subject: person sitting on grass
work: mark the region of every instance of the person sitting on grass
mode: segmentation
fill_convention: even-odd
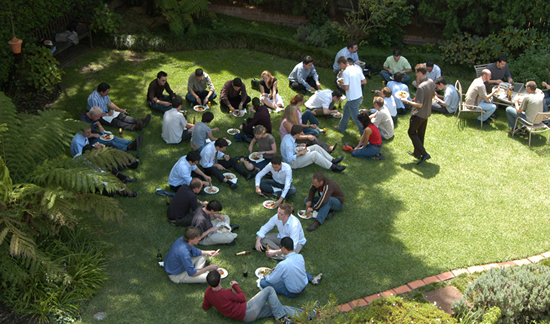
[[[394,125],[397,123],[397,107],[395,98],[394,98],[392,90],[388,87],[383,87],[381,91],[376,89],[375,93],[382,97],[385,103],[384,105],[386,106],[392,118]]]
[[[238,321],[249,323],[261,318],[274,317],[280,324],[293,324],[291,318],[301,314],[302,310],[292,307],[282,305],[279,300],[273,287],[267,287],[258,293],[246,303],[246,297],[238,285],[237,281],[231,281],[230,284],[235,291],[234,293],[231,289],[223,289],[221,282],[221,277],[218,271],[210,271],[207,276],[207,281],[210,286],[205,290],[202,308],[206,311],[213,306],[223,315]],[[311,319],[315,316],[316,309],[314,309]]]
[[[165,112],[163,116],[162,133],[162,137],[167,144],[177,144],[181,142],[190,140],[193,130],[194,124],[188,123],[184,115],[180,112],[182,107],[183,100],[177,96],[172,102],[173,108]]]
[[[258,143],[258,153],[262,155],[263,160],[257,162],[251,159],[249,164],[245,162],[245,165],[249,171],[263,169],[267,164],[271,162],[273,155],[277,153],[277,145],[275,139],[272,134],[268,133],[265,127],[261,125],[259,125],[254,128],[254,137],[251,141],[248,149],[250,153],[254,153],[254,147],[255,143]],[[252,165],[251,168],[248,164]]]
[[[247,95],[246,87],[240,78],[235,78],[234,80],[230,80],[225,83],[222,89],[220,98],[221,102],[221,108],[228,110],[230,114],[235,111],[239,112],[243,109],[246,109],[247,105],[252,99]]]
[[[354,157],[380,160],[384,159],[383,155],[380,153],[382,146],[382,138],[380,132],[376,126],[376,125],[372,123],[370,117],[366,114],[360,114],[359,119],[364,128],[364,131],[358,144],[354,149],[352,153],[353,158]]]
[[[257,237],[254,249],[261,252],[266,251],[266,256],[278,260],[282,260],[286,257],[282,253],[281,246],[281,240],[286,237],[291,238],[294,244],[293,249],[296,253],[300,253],[306,241],[300,221],[295,216],[291,214],[293,209],[291,205],[287,203],[283,203],[278,207],[277,214],[271,217],[267,223],[263,225],[257,233],[256,232]],[[268,233],[276,226],[278,233]]]
[[[253,118],[248,118],[246,122],[242,124],[240,128],[243,130],[243,139],[249,143],[254,137],[254,130],[258,125],[262,125],[268,133],[271,133],[272,129],[270,114],[267,107],[265,105],[261,105],[259,98],[255,97],[252,101],[252,104],[254,108],[254,114]]]
[[[191,138],[191,146],[193,150],[197,150],[200,152],[207,142],[206,141],[207,138],[211,140],[213,143],[216,139],[212,134],[213,131],[219,131],[219,128],[210,128],[209,125],[215,117],[212,112],[207,111],[202,114],[201,122],[197,122],[193,128]]]
[[[261,99],[262,103],[271,109],[275,110],[283,108],[283,103],[282,98],[278,92],[278,85],[277,78],[273,77],[273,75],[268,71],[266,70],[261,73],[262,80],[259,85],[260,87]]]
[[[189,186],[185,185],[180,186],[176,194],[169,204],[167,211],[167,217],[171,224],[175,226],[182,226],[186,227],[191,225],[194,213],[199,206],[206,206],[207,201],[202,202],[198,200],[196,195],[201,191],[203,184],[201,180],[195,177],[191,182]]]
[[[313,64],[313,58],[310,56],[306,56],[303,61],[297,64],[293,69],[288,77],[289,81],[289,87],[296,91],[308,91],[312,92],[316,90],[320,90],[321,86],[318,75]]]
[[[435,80],[436,89],[441,91],[444,90],[444,97],[436,93],[434,98],[436,102],[432,103],[432,112],[437,112],[447,114],[453,114],[458,107],[459,103],[459,95],[457,89],[452,85],[448,84],[444,78],[440,77]]]
[[[277,155],[272,158],[271,162],[256,175],[255,180],[256,194],[263,195],[261,194],[272,196],[278,199],[275,203],[274,208],[277,208],[282,202],[285,199],[289,196],[296,194],[296,189],[292,184],[292,168],[286,163],[282,162],[281,156]],[[267,173],[271,173],[273,179],[269,179],[261,180]],[[280,190],[276,191],[275,192],[276,188]]]
[[[306,229],[309,231],[314,231],[327,220],[333,217],[335,212],[343,209],[344,198],[344,194],[340,187],[337,183],[320,172],[315,172],[312,178],[312,184],[309,189],[307,198],[305,198],[304,203],[306,207],[306,212],[309,213],[318,212],[316,220]]]
[[[149,85],[147,95],[147,106],[153,109],[159,110],[163,113],[167,111],[172,108],[172,100],[177,97],[170,87],[167,81],[167,73],[163,71],[159,71],[157,75],[157,79],[153,80]],[[168,95],[162,95],[165,90],[167,91]]]
[[[405,91],[408,95],[406,99],[411,100],[408,85],[402,82],[404,76],[403,72],[398,72],[394,74],[394,80],[387,83],[387,87],[391,89],[396,105],[397,114],[401,115],[405,114],[407,109],[411,109],[410,105],[404,103],[396,96],[399,91]]]
[[[192,220],[192,226],[197,228],[200,232],[200,245],[216,245],[220,244],[229,245],[235,245],[234,241],[238,235],[231,232],[239,228],[239,226],[237,225],[230,226],[230,219],[228,215],[223,215],[219,213],[222,209],[222,204],[217,200],[209,201],[206,206],[197,209],[194,214]]]
[[[302,114],[301,107],[304,103],[304,96],[301,94],[296,94],[290,101],[290,105],[294,105],[297,107],[296,112],[298,115],[298,122],[300,122],[304,130],[304,134],[308,135],[312,135],[318,137],[320,132],[318,127],[319,121],[315,118],[314,114],[310,109],[306,109]]]
[[[375,97],[373,100],[373,105],[376,112],[370,115],[370,118],[372,122],[379,130],[383,138],[387,140],[394,136],[394,127],[393,120],[388,109],[384,104],[384,99],[380,97]]]
[[[193,105],[202,105],[206,106],[209,101],[214,99],[218,96],[216,95],[214,86],[208,74],[203,71],[202,69],[198,68],[189,76],[188,81],[188,92],[185,99]],[[208,90],[206,89],[208,86]]]
[[[203,185],[206,186],[211,183],[211,178],[202,172],[201,168],[197,168],[197,164],[199,163],[201,156],[197,151],[190,151],[188,154],[180,158],[172,168],[169,175],[168,179],[168,183],[172,191],[177,192],[180,186],[185,185],[189,186],[193,178],[198,177],[203,180]]]
[[[294,252],[294,243],[291,237],[285,237],[280,240],[281,251],[285,257],[279,264],[272,269],[272,272],[260,280],[260,287],[265,288],[270,286],[274,288],[277,293],[290,298],[295,298],[299,296],[304,292],[308,282],[314,285],[318,285],[324,274],[321,273],[314,277],[305,271],[305,262],[303,256]]]
[[[218,254],[216,251],[202,251],[194,246],[200,242],[200,230],[190,225],[185,231],[183,237],[178,238],[172,245],[165,258],[164,263],[164,270],[168,275],[170,280],[175,283],[206,283],[207,275],[209,271],[218,269],[218,264],[213,264],[206,266],[207,261],[206,256],[214,256]]]
[[[334,106],[337,102],[341,104],[342,93],[338,90],[332,90],[329,89],[325,90],[321,90],[314,93],[305,103],[306,108],[312,110],[313,115],[318,116],[327,116],[333,113],[338,112],[338,108]]]
[[[295,105],[291,104],[286,107],[282,117],[279,130],[280,132],[281,140],[288,134],[290,133],[293,126],[300,126],[303,130],[304,128],[301,122],[300,116],[298,111],[299,107]],[[337,144],[330,146],[326,143],[319,139],[313,135],[307,135],[302,132],[296,139],[296,143],[304,144],[309,147],[316,145],[320,147],[326,151],[326,152],[331,153],[336,148]],[[313,125],[305,125],[309,128]]]

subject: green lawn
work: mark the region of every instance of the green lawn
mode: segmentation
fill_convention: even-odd
[[[433,159],[419,167],[407,153],[413,147],[407,135],[408,115],[400,118],[394,138],[383,145],[384,162],[355,159],[339,148],[336,156],[345,155],[347,170],[340,174],[325,172],[341,185],[346,195],[345,208],[313,233],[306,232],[307,243],[303,251],[308,271],[313,274],[324,273],[320,286],[310,286],[304,295],[293,300],[280,296],[283,304],[300,306],[315,299],[325,303],[333,295],[342,303],[452,269],[525,257],[549,250],[550,208],[544,174],[549,173],[546,137],[534,136],[532,149],[528,149],[526,137],[512,138],[508,136],[504,110],[498,109],[498,121],[480,128],[473,114],[466,115],[455,126],[455,116],[431,115],[427,128],[426,147]],[[112,245],[108,268],[110,281],[90,303],[83,315],[82,323],[93,323],[92,314],[101,311],[109,313],[105,323],[208,323],[230,322],[213,309],[205,313],[200,306],[206,285],[173,284],[156,262],[157,248],[165,255],[171,245],[184,231],[167,223],[165,198],[155,194],[155,188],[167,188],[167,178],[173,164],[190,150],[189,144],[167,145],[161,138],[162,115],[152,111],[152,122],[143,132],[145,138],[139,169],[125,172],[140,179],[129,186],[140,194],[137,199],[118,198],[128,215],[122,224],[101,222],[94,216],[84,217],[100,236]],[[86,98],[102,80],[111,84],[111,100],[123,108],[129,108],[133,116],[141,117],[150,112],[144,102],[147,86],[159,70],[167,71],[169,84],[180,95],[185,95],[188,75],[197,67],[201,67],[212,76],[218,95],[224,82],[237,76],[242,78],[248,87],[252,78],[259,78],[262,71],[268,68],[280,81],[279,88],[286,105],[294,94],[288,87],[286,77],[296,62],[263,53],[244,50],[197,51],[164,53],[135,53],[96,49],[66,71],[63,94],[53,107],[69,111],[70,118],[77,118],[86,108]],[[220,193],[210,198],[220,200],[233,223],[241,225],[236,247],[221,247],[221,255],[217,258],[230,273],[225,285],[236,279],[249,299],[257,292],[254,276],[241,277],[242,264],[246,262],[250,270],[263,266],[274,266],[275,262],[256,252],[246,256],[235,256],[235,252],[249,249],[254,245],[255,233],[274,213],[261,207],[262,198],[254,193],[253,182],[239,178],[239,189],[231,192],[227,186],[220,186]],[[323,170],[315,165],[293,172],[298,194],[289,201],[301,209],[314,172]],[[337,120],[321,119],[322,126],[327,128],[329,134],[320,136],[330,144],[348,142],[353,145],[360,137],[351,121],[347,135],[342,136],[332,129]],[[219,136],[227,136],[225,131],[240,124],[242,119],[225,117],[215,104],[213,127],[220,127]],[[369,90],[381,87],[381,78],[375,75],[366,87],[364,103],[371,107],[373,95]],[[234,142],[226,152],[235,157],[247,153],[245,144]],[[323,83],[332,88],[333,76],[329,69],[318,69]],[[278,128],[280,116],[272,115],[275,137],[279,139]],[[198,113],[190,111],[187,119],[200,118]],[[133,138],[138,135],[126,130],[124,138]],[[465,90],[472,80],[462,80]],[[251,97],[258,96],[258,92],[249,90]],[[453,84],[456,79],[443,73]],[[303,220],[303,227],[311,223]]]

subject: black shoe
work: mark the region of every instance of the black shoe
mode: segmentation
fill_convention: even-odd
[[[334,164],[331,166],[331,170],[334,172],[341,172],[346,169],[346,166],[342,166]]]
[[[147,114],[147,116],[141,120],[142,124],[142,126],[146,126],[150,121],[151,119],[151,115],[149,114]]]
[[[137,180],[137,179],[129,177],[130,176],[126,176],[122,181],[123,183],[136,182]]]
[[[335,212],[334,210],[330,210],[327,215],[326,220],[328,220],[332,218],[334,216]]]
[[[416,158],[416,159],[420,159],[421,157],[416,156],[413,152],[409,151],[408,154]]]
[[[138,152],[134,157],[137,159],[140,157],[141,153],[142,152]]]
[[[255,169],[254,171],[247,173],[246,177],[245,177],[247,181],[255,177],[258,172]]]
[[[232,232],[240,228],[240,226],[238,225],[232,225],[231,228],[231,232]]]
[[[333,159],[332,162],[334,164],[339,164],[342,160],[343,162],[344,156],[339,157],[341,158]]]
[[[139,149],[139,148],[141,145],[143,141],[143,134],[139,134],[141,135],[137,138],[137,146],[136,150]]]
[[[230,181],[227,181],[227,183],[230,187],[232,191],[233,190],[237,189],[238,185],[237,184]]]
[[[333,147],[333,149],[328,153],[331,153],[335,151],[338,145],[338,143],[335,143]]]
[[[498,119],[498,117],[494,112],[489,118],[493,119],[494,120]]]
[[[432,157],[428,154],[426,154],[422,156],[420,160],[417,164],[418,165],[422,163],[431,158]]]

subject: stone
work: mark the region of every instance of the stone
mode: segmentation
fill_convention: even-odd
[[[433,303],[440,309],[453,316],[454,312],[451,308],[451,305],[462,298],[463,294],[459,290],[452,286],[448,286],[443,288],[428,292],[423,295],[428,302]]]
[[[95,319],[99,321],[100,321],[106,318],[107,317],[107,313],[105,312],[99,312],[93,315],[94,320]]]

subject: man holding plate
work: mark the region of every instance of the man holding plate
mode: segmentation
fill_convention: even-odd
[[[296,189],[292,184],[292,168],[286,163],[282,162],[282,157],[277,155],[272,158],[271,162],[258,173],[255,178],[256,193],[260,194],[266,193],[279,199],[275,202],[274,208],[278,207],[286,197],[296,194]],[[272,175],[272,179],[269,179],[261,180],[269,171]],[[275,192],[275,188],[280,189]]]
[[[215,99],[217,97],[214,86],[208,74],[203,71],[202,69],[198,68],[189,76],[188,81],[188,92],[185,99],[193,105],[206,105],[211,100]],[[208,90],[205,89],[208,87]]]
[[[246,108],[247,104],[252,100],[247,94],[246,87],[240,78],[235,78],[234,80],[230,80],[225,83],[222,89],[221,94],[221,107],[228,109],[230,114],[235,111],[239,111]]]
[[[209,201],[206,206],[197,209],[194,214],[192,221],[192,226],[197,228],[200,232],[200,245],[215,245],[220,244],[231,245],[235,245],[234,241],[237,237],[237,234],[232,233],[232,231],[238,229],[239,225],[234,225],[230,227],[230,219],[228,215],[223,215],[219,213],[222,209],[222,204],[217,200]]]
[[[340,187],[335,181],[328,178],[321,172],[317,172],[313,175],[312,184],[309,190],[308,195],[304,202],[306,206],[306,212],[311,214],[314,210],[318,212],[317,217],[313,224],[306,229],[309,231],[314,231],[328,219],[332,218],[334,212],[343,209],[344,195]],[[314,196],[318,194],[317,198]]]

